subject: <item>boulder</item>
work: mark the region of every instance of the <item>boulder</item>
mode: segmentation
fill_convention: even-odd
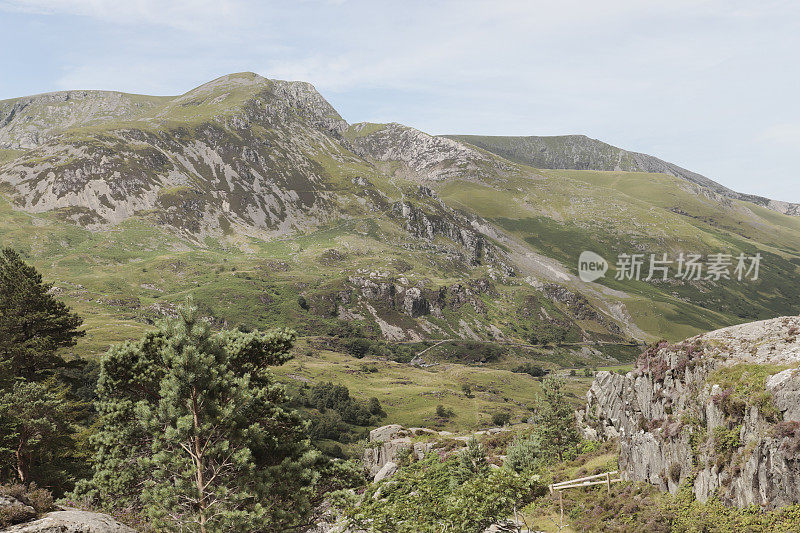
[[[118,522],[108,515],[78,510],[65,510],[48,513],[41,519],[10,527],[4,531],[7,533],[136,533],[135,530]]]
[[[403,427],[398,424],[391,424],[371,430],[369,434],[369,441],[374,442],[381,441],[385,442],[390,440],[397,436],[401,432],[403,431]]]
[[[397,424],[393,424],[371,430],[369,440],[371,445],[364,450],[363,462],[369,476],[374,478],[387,463],[399,464],[401,455],[408,449],[418,459],[424,458],[434,447],[434,442],[412,442],[410,435],[423,432],[430,433],[435,432],[420,429],[410,430]]]
[[[377,483],[387,478],[392,476],[396,473],[398,469],[398,465],[395,463],[390,461],[383,465],[379,471],[374,475],[373,483]]]

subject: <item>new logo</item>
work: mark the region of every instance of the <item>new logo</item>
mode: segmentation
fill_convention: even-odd
[[[608,263],[603,257],[591,251],[583,251],[579,257],[578,273],[581,280],[585,282],[592,282],[604,276],[608,269]]]

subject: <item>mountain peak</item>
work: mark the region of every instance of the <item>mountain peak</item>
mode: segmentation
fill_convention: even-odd
[[[247,87],[248,88],[264,86],[269,86],[270,80],[252,72],[239,72],[225,75],[203,84],[185,93],[178,98],[183,98],[191,95],[208,94],[239,88]]]

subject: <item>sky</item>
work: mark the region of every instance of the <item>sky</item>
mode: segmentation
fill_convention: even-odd
[[[399,122],[435,134],[536,135],[584,134],[626,149],[648,153],[700,173],[738,191],[800,203],[800,11],[800,1],[676,0],[507,1],[259,0],[0,0],[0,99],[66,89],[103,89],[150,94],[177,95],[214,78],[231,72],[252,71],[269,78],[310,81],[348,122]]]

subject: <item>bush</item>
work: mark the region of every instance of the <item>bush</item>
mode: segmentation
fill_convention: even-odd
[[[386,414],[383,409],[377,397],[370,397],[368,404],[368,409],[371,414],[382,418],[386,416]]]
[[[298,305],[304,310],[309,310],[310,307],[305,297],[301,295],[301,296],[298,297]]]
[[[529,339],[532,344],[543,345],[557,345],[563,343],[566,339],[568,329],[552,323],[543,323],[536,326],[530,335]]]
[[[312,419],[310,431],[312,438],[316,440],[326,439],[343,442],[347,440],[348,428],[344,423],[340,414],[332,409],[327,411]]]
[[[682,468],[681,464],[676,462],[671,465],[669,471],[669,478],[675,483],[679,483],[680,479]]]
[[[718,466],[730,463],[731,458],[735,450],[741,445],[740,438],[741,424],[731,429],[721,426],[714,428],[713,439],[713,447],[716,458],[716,462]]]
[[[541,461],[543,451],[540,438],[535,434],[525,437],[519,437],[506,449],[506,458],[504,463],[504,467],[519,473],[528,472],[536,470]]]
[[[368,485],[361,498],[352,498],[344,510],[344,515],[352,529],[401,533],[438,533],[444,531],[480,532],[505,517],[547,492],[546,486],[535,476],[521,476],[504,469],[464,468],[463,452],[443,460],[436,454],[430,454],[422,460],[401,468],[388,484]],[[474,455],[479,457],[479,449]]]
[[[468,384],[463,384],[461,388],[462,388],[462,391],[468,399],[473,397],[471,386]]]
[[[445,408],[442,404],[437,405],[435,413],[438,418],[449,419],[455,416],[455,412],[449,408]]]
[[[499,426],[504,426],[509,423],[511,418],[511,414],[505,411],[497,411],[492,416],[492,421],[494,425]]]
[[[348,353],[357,358],[362,358],[368,354],[371,348],[373,343],[371,340],[363,338],[354,338],[347,341],[346,346]]]
[[[537,365],[533,365],[532,363],[525,363],[512,369],[512,372],[517,373],[525,373],[530,375],[533,377],[544,377],[548,372],[541,367]]]
[[[35,518],[36,514],[30,510],[30,507],[18,504],[14,504],[8,506],[0,507],[0,528],[4,529],[15,524],[18,524],[29,521]]]
[[[54,508],[52,494],[47,490],[42,488],[38,488],[34,482],[29,485],[18,484],[0,485],[0,495],[16,499],[20,501],[22,505],[14,505],[0,508],[0,528],[5,528],[9,526],[30,520],[43,513],[50,511]],[[30,508],[34,508],[32,513]]]
[[[323,414],[327,409],[334,409],[341,417],[344,422],[360,426],[367,426],[371,424],[372,415],[382,418],[385,414],[377,398],[371,398],[367,404],[359,402],[351,397],[348,388],[343,385],[338,385],[331,382],[317,383],[311,390],[308,405],[317,409]]]

